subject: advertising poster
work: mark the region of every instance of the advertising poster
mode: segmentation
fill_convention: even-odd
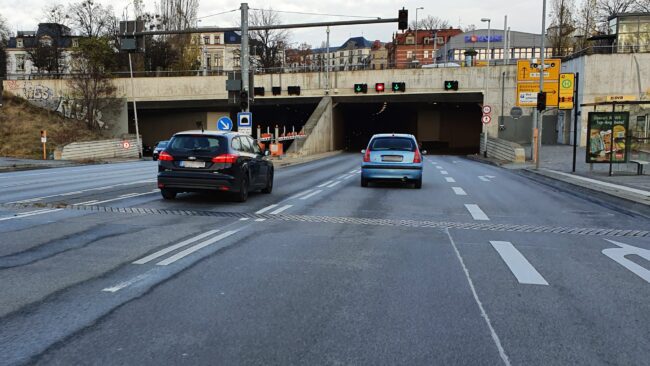
[[[629,112],[590,112],[588,115],[588,127],[587,136],[588,140],[586,162],[589,163],[609,163],[611,161],[615,163],[622,163],[627,161],[627,152],[628,148],[627,139],[627,133],[629,121]]]

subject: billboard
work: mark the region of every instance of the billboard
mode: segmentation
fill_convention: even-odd
[[[588,117],[588,125],[587,136],[588,142],[586,152],[586,163],[609,163],[611,161],[615,163],[622,163],[627,161],[628,157],[628,147],[627,134],[629,122],[629,112],[589,112]]]

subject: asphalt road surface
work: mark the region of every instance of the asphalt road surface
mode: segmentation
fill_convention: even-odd
[[[563,365],[650,365],[650,232],[650,220],[599,201],[589,201],[533,181],[513,172],[451,156],[426,156],[423,189],[386,184],[360,188],[360,155],[347,154],[275,171],[275,191],[270,195],[252,194],[246,204],[232,203],[226,197],[184,193],[172,202],[163,200],[155,185],[156,163],[144,162],[0,173],[0,364],[87,365]]]

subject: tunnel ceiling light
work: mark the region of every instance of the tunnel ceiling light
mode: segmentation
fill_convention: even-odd
[[[388,102],[384,101],[382,106],[380,110],[378,112],[374,113],[375,116],[378,115],[382,114],[386,109],[388,104]]]

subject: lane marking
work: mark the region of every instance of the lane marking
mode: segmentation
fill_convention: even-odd
[[[152,254],[135,261],[131,263],[135,264],[144,264],[150,262],[150,261],[166,254],[182,247],[193,243],[218,232],[220,230],[216,229],[217,230],[211,230],[191,238],[185,240],[177,244],[168,247],[158,251]]]
[[[326,187],[331,188],[341,183],[341,181],[336,181],[331,184]]]
[[[239,221],[247,221],[250,219],[248,218],[240,218]]]
[[[147,277],[148,277],[148,273],[145,273],[137,276],[129,280],[119,283],[114,286],[102,289],[103,292],[107,292],[114,293],[133,284],[142,280]]]
[[[278,206],[278,204],[272,204],[255,212],[255,214],[261,214],[266,212]]]
[[[341,180],[339,179],[343,179],[349,174],[345,173],[347,174],[344,174],[336,178],[337,179]]]
[[[313,191],[313,189],[309,189],[309,190],[304,191],[290,197],[288,198],[291,199],[297,198],[301,196],[309,193]]]
[[[436,168],[441,170],[444,168],[441,166],[436,166]]]
[[[60,196],[68,196],[72,195],[79,194],[83,193],[83,191],[72,191],[74,192],[63,193],[65,194],[60,194]]]
[[[460,195],[465,196],[468,194],[460,187],[452,187],[452,189],[456,195]]]
[[[491,245],[497,252],[513,274],[521,284],[548,285],[548,282],[543,277],[521,253],[515,248],[511,242],[503,241],[490,241]]]
[[[305,200],[310,198],[322,192],[322,190],[318,190],[300,198],[301,200]],[[334,184],[330,186],[330,187],[334,185]]]
[[[143,180],[141,181],[131,182],[99,187],[82,190],[60,194],[55,194],[46,196],[36,197],[39,199],[43,199],[70,195],[102,190],[131,185],[137,184],[148,183],[153,183],[157,180]],[[22,201],[14,201],[6,203],[10,204],[14,204],[24,202]],[[35,199],[37,198],[32,198]]]
[[[266,220],[267,219],[262,218],[259,218],[254,220],[256,222],[262,222]]]
[[[450,183],[453,183],[457,181],[454,178],[450,177],[445,177],[446,181]]]
[[[5,221],[9,220],[16,219],[38,215],[55,212],[63,210],[64,209],[40,209],[42,210],[31,211],[17,214],[13,216],[6,217],[0,218],[0,221]]]
[[[149,192],[132,194],[127,196],[122,196],[112,199],[111,199],[100,201],[91,204],[101,204],[105,203],[110,202],[121,200],[128,198],[132,198],[145,195],[147,195],[157,192],[155,191],[151,191]],[[90,204],[85,204],[88,205]]]
[[[323,188],[323,187],[328,185],[329,183],[330,185],[333,181],[331,180],[326,182],[325,182],[317,186],[317,188]]]
[[[198,244],[184,250],[162,261],[157,263],[156,265],[163,266],[169,265],[205,247],[228,237],[238,232],[238,230],[231,230]]]
[[[607,239],[604,239],[607,241],[620,247],[618,248],[612,248],[604,249],[602,253],[626,268],[650,284],[650,270],[649,270],[624,257],[627,255],[636,255],[650,261],[650,250],[645,249],[633,246]]]
[[[490,182],[490,179],[486,178],[488,177],[482,176],[477,177],[482,181],[486,182]]]
[[[465,204],[466,209],[467,209],[473,218],[474,220],[489,221],[489,219],[487,215],[482,211],[478,205],[474,204]]]
[[[97,200],[92,200],[90,201],[86,201],[78,203],[72,204],[75,205],[85,205],[95,203],[99,201]]]
[[[353,177],[355,175],[347,175],[347,176],[341,179],[342,180],[346,180]]]
[[[271,214],[276,215],[274,214],[278,214],[294,206],[292,205],[286,205],[282,207],[281,207],[270,213]]]
[[[448,175],[448,172],[443,170],[442,170],[439,172],[443,175]]]
[[[505,366],[509,366],[511,365],[508,357],[502,345],[499,337],[492,325],[490,319],[479,298],[472,280],[470,276],[469,271],[458,249],[456,244],[447,227],[445,231],[451,243],[455,253],[460,263],[474,298],[480,310],[481,315],[485,321],[490,331],[490,333],[494,343]]]

